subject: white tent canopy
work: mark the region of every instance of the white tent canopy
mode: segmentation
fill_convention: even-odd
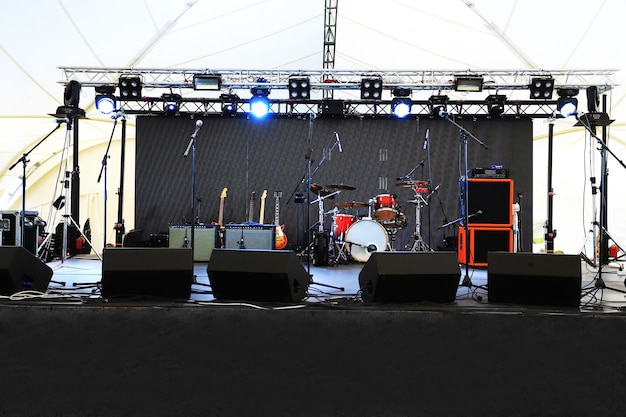
[[[204,0],[155,2],[110,0],[105,5],[75,0],[12,2],[4,8],[0,35],[0,55],[5,81],[0,113],[0,209],[21,209],[21,163],[9,172],[8,168],[47,135],[56,125],[51,114],[64,101],[61,66],[98,67],[287,69],[318,70],[322,68],[324,31],[324,0],[245,0],[234,3]],[[622,69],[626,59],[615,44],[626,32],[621,21],[626,4],[617,0],[605,0],[591,4],[578,0],[564,4],[553,1],[481,0],[442,0],[437,2],[349,0],[338,0],[335,68],[346,70],[422,70],[433,69],[470,70],[505,69]],[[596,142],[572,118],[554,120],[554,155],[553,168],[555,249],[578,254],[595,217],[593,210],[600,204],[590,190],[590,177],[599,177],[600,160]],[[103,239],[104,184],[97,181],[114,122],[93,107],[94,89],[82,88],[81,103],[88,117],[80,122],[81,220],[91,218],[95,249]],[[64,128],[57,130],[28,156],[26,208],[47,213],[59,190],[59,172],[66,133]],[[534,124],[535,137],[533,236],[540,242],[547,213],[547,149],[548,119],[537,119]],[[626,225],[620,216],[626,209],[626,200],[620,195],[626,172],[613,156],[609,157],[608,227],[615,242],[626,247]],[[626,157],[624,146],[624,75],[620,70],[615,77],[616,88],[606,92],[609,115],[616,121],[610,126],[608,145],[618,158]],[[119,181],[119,128],[114,132],[108,176],[107,210],[112,230],[117,207],[115,189]],[[125,194],[124,216],[127,230],[133,227],[133,186],[130,178]],[[134,138],[134,118],[128,120],[128,139],[131,146]],[[132,162],[134,155],[130,145],[127,160]]]

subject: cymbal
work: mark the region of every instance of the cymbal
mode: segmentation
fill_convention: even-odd
[[[357,208],[368,207],[368,204],[364,202],[357,202],[353,201],[351,202],[342,202],[336,203],[336,206],[346,208],[354,207]]]
[[[420,180],[407,180],[400,182],[396,183],[396,186],[403,187],[421,187],[426,186],[428,185],[428,181]]]
[[[348,185],[342,184],[330,184],[325,187],[332,189],[345,190],[355,190],[356,188],[356,187]]]

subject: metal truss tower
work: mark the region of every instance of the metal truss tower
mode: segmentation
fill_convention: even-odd
[[[324,27],[324,44],[323,67],[324,70],[333,70],[335,63],[336,34],[337,24],[337,20],[338,0],[325,0]],[[324,90],[323,94],[324,98],[333,98],[333,90]],[[332,79],[329,73],[325,73],[324,79]]]

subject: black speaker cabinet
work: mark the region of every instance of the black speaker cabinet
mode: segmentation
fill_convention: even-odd
[[[218,240],[218,226],[214,225],[196,225],[194,228],[194,261],[205,262],[209,260],[212,252],[215,247]],[[191,247],[191,225],[169,225],[169,236],[168,243],[170,248],[180,248]]]
[[[373,252],[359,274],[359,283],[364,300],[385,303],[399,303],[428,301],[439,303],[450,303],[455,300],[460,278],[460,268],[454,252]]]
[[[224,235],[224,248],[233,249],[266,249],[270,250],[275,248],[275,225],[252,225],[232,224],[225,226]]]
[[[41,292],[45,292],[47,289],[53,274],[52,269],[29,251],[21,246],[4,246],[0,248],[0,295],[11,295],[17,292],[28,290],[32,290]]]
[[[103,298],[128,297],[150,297],[184,299],[189,299],[193,280],[193,262],[191,249],[171,248],[116,247],[114,248],[104,248],[102,268],[102,294]]]
[[[580,306],[581,290],[581,258],[577,255],[562,255],[546,254],[490,252],[488,256],[488,301],[496,303],[503,303],[550,306],[576,307]]]
[[[479,179],[471,178],[468,184],[468,214],[473,214],[481,211],[480,215],[472,217],[468,219],[468,225],[473,226],[496,227],[512,226],[513,194],[513,181],[510,179]],[[461,193],[461,206],[463,206],[463,193]],[[464,182],[461,182],[461,187],[464,187]]]
[[[303,265],[292,251],[280,250],[249,250],[215,249],[208,263],[207,271],[213,294],[216,299],[280,302],[294,302],[302,300],[306,295],[310,280],[308,274]]]
[[[511,228],[507,227],[480,227],[470,226],[467,231],[469,244],[465,244],[466,238],[466,229],[460,225],[458,233],[458,244],[457,246],[459,263],[466,264],[466,251],[469,247],[469,265],[479,267],[483,267],[488,265],[488,252],[493,251],[512,252],[513,248],[513,232]]]
[[[0,224],[2,224],[0,236],[0,246],[18,246],[23,247],[35,255],[37,255],[38,241],[38,237],[41,229],[45,224],[39,217],[38,211],[25,211],[24,236],[21,235],[22,217],[20,211],[0,211]]]

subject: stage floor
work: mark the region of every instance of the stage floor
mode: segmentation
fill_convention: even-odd
[[[359,294],[359,275],[365,264],[361,261],[322,267],[302,262],[303,268],[311,275],[311,283],[307,292],[308,296],[299,304],[303,307],[312,304],[318,307],[323,304],[362,308],[364,303]],[[99,284],[102,276],[102,261],[94,254],[76,256],[63,261],[58,260],[48,263],[54,273],[49,288],[48,301],[82,302],[86,300],[93,304],[102,301]],[[620,270],[621,264],[609,264],[600,270],[589,265],[581,259],[581,271],[582,279],[580,312],[596,312],[619,313],[626,304],[625,271]],[[488,298],[486,268],[467,268],[463,265],[459,265],[460,271],[459,285],[454,303],[436,304],[427,302],[400,304],[401,308],[411,309],[422,308],[471,309],[519,310],[521,308],[544,308],[535,306],[525,306],[489,303]],[[211,292],[207,269],[207,262],[194,262],[195,282],[192,286],[192,291],[189,303],[199,305],[220,305],[219,300],[215,300]],[[380,306],[380,303],[366,303],[373,307]],[[605,284],[598,286],[599,275]],[[539,287],[532,291],[542,291]],[[61,298],[55,300],[54,294]],[[468,282],[472,285],[463,285]],[[555,306],[548,309],[554,310]]]

